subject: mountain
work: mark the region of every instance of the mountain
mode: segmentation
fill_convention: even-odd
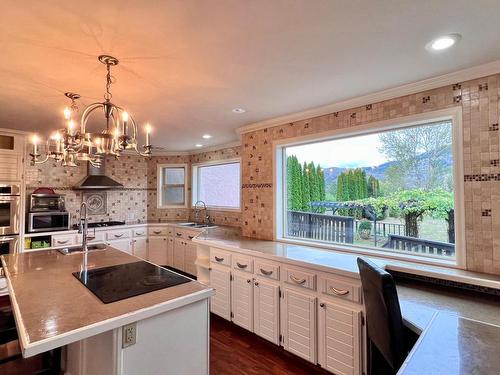
[[[372,176],[376,178],[380,181],[384,181],[388,170],[392,167],[398,168],[399,161],[390,161],[375,167],[360,167],[360,169],[364,170],[367,176]],[[325,183],[329,187],[338,177],[342,172],[354,168],[332,167],[324,168]],[[418,174],[423,174],[428,166],[428,155],[425,153],[418,156],[418,164],[417,168],[420,170]],[[452,156],[451,151],[445,154],[439,161],[439,166],[447,170],[452,167]]]

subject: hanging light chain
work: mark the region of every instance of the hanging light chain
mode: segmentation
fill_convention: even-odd
[[[110,101],[112,97],[112,93],[110,91],[111,86],[113,82],[113,78],[114,78],[111,74],[111,64],[107,63],[106,63],[107,70],[106,81],[106,93],[104,94],[104,98],[106,101]]]

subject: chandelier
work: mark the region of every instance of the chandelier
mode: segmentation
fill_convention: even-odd
[[[64,95],[71,100],[70,106],[64,109],[65,128],[58,130],[47,139],[43,158],[38,146],[41,141],[36,134],[32,136],[33,151],[30,155],[33,164],[39,164],[44,163],[51,159],[65,166],[77,166],[77,161],[87,161],[96,167],[100,167],[102,158],[106,156],[113,156],[118,159],[124,150],[131,150],[142,156],[149,157],[151,153],[150,135],[151,129],[149,124],[145,125],[146,139],[146,144],[142,146],[144,151],[139,151],[138,140],[138,128],[134,119],[123,108],[112,103],[111,86],[115,79],[111,74],[111,67],[119,64],[118,59],[108,55],[102,55],[98,57],[100,62],[106,65],[106,91],[104,95],[104,101],[93,103],[86,107],[79,121],[75,122],[79,110],[76,102],[81,96],[75,93],[68,92]],[[89,119],[97,113],[104,115],[104,129],[99,132],[93,132],[87,131]]]

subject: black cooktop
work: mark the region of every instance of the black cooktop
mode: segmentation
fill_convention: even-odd
[[[161,289],[170,287],[191,281],[190,279],[168,270],[144,261],[135,262],[107,267],[92,269],[85,272],[74,272],[73,275],[105,304],[117,301],[150,292]]]
[[[121,225],[125,225],[125,222],[123,221],[109,221],[105,222],[100,222],[88,223],[88,228],[96,228],[114,226]],[[73,229],[78,229],[78,224],[73,224]]]

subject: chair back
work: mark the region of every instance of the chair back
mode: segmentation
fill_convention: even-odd
[[[391,275],[387,272],[372,262],[362,258],[358,258],[357,260],[362,286],[366,315],[367,337],[370,344],[376,347],[369,347],[370,356],[369,361],[369,366],[372,374],[376,374],[380,373],[380,366],[376,365],[377,359],[373,357],[373,349],[375,349],[393,372],[396,373],[402,364],[408,353],[404,327],[395,283]],[[374,369],[374,364],[378,369]]]

